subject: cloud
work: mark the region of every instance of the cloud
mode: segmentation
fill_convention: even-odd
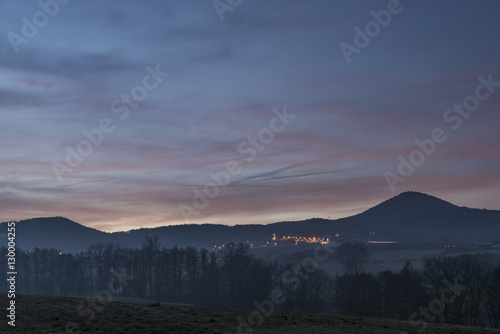
[[[54,83],[45,83],[39,82],[33,79],[25,78],[14,77],[13,79],[12,77],[12,81],[20,83],[25,86],[32,88],[38,88],[49,89],[53,87],[54,85]]]
[[[193,201],[193,189],[210,182],[209,172],[223,170],[228,160],[246,161],[237,149],[240,143],[269,125],[273,109],[285,107],[298,117],[244,168],[242,173],[200,214],[199,222],[229,223],[265,223],[283,219],[350,215],[393,196],[383,177],[384,170],[397,168],[399,155],[407,155],[416,148],[413,140],[427,138],[435,127],[446,127],[442,119],[443,111],[475,91],[477,76],[492,73],[500,81],[500,47],[493,42],[492,32],[500,30],[497,2],[486,0],[479,5],[446,1],[435,4],[408,2],[402,15],[397,17],[348,66],[337,44],[354,38],[353,27],[368,22],[370,10],[381,10],[387,2],[355,3],[351,2],[282,0],[270,2],[243,2],[221,23],[210,1],[175,2],[151,1],[146,4],[135,1],[71,2],[15,55],[7,38],[0,40],[0,148],[0,220],[62,215],[97,228],[117,229],[184,223],[176,205]],[[498,197],[498,186],[494,173],[498,168],[498,128],[500,120],[496,115],[500,92],[494,93],[455,133],[446,128],[449,139],[398,189],[428,192],[461,203],[500,209],[493,199]],[[117,128],[60,184],[52,169],[51,162],[65,162],[67,145],[73,147],[86,138],[81,131],[95,129],[103,118],[112,119]],[[111,103],[142,83],[146,67],[158,64],[172,75],[134,108],[124,122],[111,109]],[[0,30],[20,33],[22,16],[30,16],[38,6],[27,7],[16,2],[1,2]]]

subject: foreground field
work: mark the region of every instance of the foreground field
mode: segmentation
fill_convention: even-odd
[[[0,326],[0,333],[165,333],[232,333],[238,333],[239,319],[247,319],[252,310],[165,305],[110,302],[102,306],[94,304],[98,311],[94,313],[95,318],[90,320],[89,304],[85,299],[35,296],[16,296],[16,328],[8,326],[5,315]],[[500,333],[498,330],[442,325],[429,325],[423,331],[407,322],[382,319],[345,317],[313,314],[276,312],[265,318],[263,324],[251,326],[252,333],[286,333],[349,334],[386,333],[390,334],[445,333],[463,334]],[[7,295],[1,294],[3,305],[7,305]],[[241,333],[249,333],[249,327],[243,327]],[[80,308],[82,315],[78,315],[77,308]],[[67,332],[66,327],[74,329]]]

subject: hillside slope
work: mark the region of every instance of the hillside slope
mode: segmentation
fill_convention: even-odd
[[[57,297],[31,296],[19,295],[16,300],[17,310],[16,328],[8,326],[6,320],[0,322],[0,333],[64,333],[66,326],[74,329],[72,333],[159,333],[182,334],[192,333],[219,334],[225,333],[232,334],[238,333],[239,319],[248,319],[249,315],[256,310],[199,307],[126,303],[110,302],[103,305],[94,305],[99,311],[93,314],[95,318],[89,322],[90,316],[84,312],[90,309],[85,299]],[[263,323],[249,327],[242,327],[241,333],[248,333],[250,328],[254,333],[271,334],[304,334],[308,333],[323,334],[416,334],[422,332],[408,322],[383,319],[352,317],[299,313],[274,312],[268,316],[262,316]],[[429,324],[424,332],[432,334],[499,334],[500,330],[435,324]],[[84,311],[82,317],[76,312],[79,307]],[[7,296],[2,293],[1,298],[5,301]]]
[[[87,227],[63,217],[48,217],[46,218],[34,218],[16,223],[16,245],[23,249],[31,249],[35,247],[46,248],[56,248],[65,252],[78,252],[87,248],[88,244],[100,242],[111,242],[111,234]],[[7,222],[0,224],[0,233],[7,233]],[[2,238],[0,241],[0,246],[5,246],[6,240]]]

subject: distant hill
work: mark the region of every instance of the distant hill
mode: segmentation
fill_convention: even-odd
[[[89,244],[99,242],[107,242],[111,240],[111,234],[91,228],[82,225],[63,217],[52,217],[50,218],[35,218],[21,221],[16,224],[16,245],[24,249],[31,249],[35,247],[48,248],[52,247],[69,252],[74,252],[86,249]],[[0,223],[0,233],[7,233],[7,223]],[[6,246],[6,238],[0,238],[0,246]]]
[[[334,220],[315,218],[301,221],[281,222],[265,225],[243,225],[231,226],[210,224],[170,226],[133,230],[125,232],[107,233],[83,226],[64,217],[46,218],[36,218],[17,222],[17,245],[24,249],[31,249],[35,247],[54,247],[66,252],[76,252],[84,249],[90,244],[98,242],[110,242],[129,247],[140,247],[142,239],[147,235],[158,235],[163,246],[167,247],[180,246],[211,247],[233,241],[259,243],[266,240],[274,233],[279,236],[287,235],[302,236],[334,236],[338,233],[341,238],[357,238],[365,240],[422,240],[431,241],[449,238],[458,241],[485,241],[500,240],[500,211],[460,207],[430,195],[416,192],[405,192],[386,201],[355,216]],[[0,223],[0,233],[6,233],[7,223]],[[0,246],[4,245],[5,239],[1,239]]]
[[[433,196],[417,192],[405,192],[355,216],[342,219],[348,225],[356,226],[357,232],[363,232],[370,229],[383,238],[414,240],[429,240],[447,238],[455,239],[457,241],[485,241],[500,240],[500,211],[495,210],[475,209],[457,206]]]
[[[368,216],[368,215],[379,218],[387,218],[392,217],[412,215],[458,208],[457,206],[436,197],[418,192],[408,191],[410,192],[405,192],[363,212],[361,215]]]

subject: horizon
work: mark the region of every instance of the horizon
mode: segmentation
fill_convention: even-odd
[[[194,0],[188,3],[116,1],[60,2],[56,10],[37,3],[1,2],[0,111],[2,118],[0,165],[0,221],[21,220],[37,217],[63,216],[89,227],[110,232],[171,225],[212,223],[230,225],[304,220],[313,217],[337,219],[352,216],[409,189],[443,198],[455,205],[500,210],[500,147],[498,107],[500,103],[500,47],[491,34],[500,30],[497,1],[468,2],[444,1],[438,3],[404,0],[346,3],[321,1],[309,2],[279,0],[260,3],[244,2],[222,13],[209,1]]]
[[[139,1],[135,0],[39,0],[0,2],[0,261],[6,276],[0,284],[0,292],[7,303],[0,332],[42,332],[239,333],[329,333],[333,332],[401,334],[419,331],[470,334],[500,327],[500,86],[499,1],[363,0],[354,1],[240,0]]]
[[[141,229],[151,229],[174,226],[197,225],[214,225],[230,227],[248,225],[246,226],[255,225],[269,225],[286,222],[298,222],[317,219],[326,220],[331,220],[331,221],[359,215],[379,205],[401,196],[401,195],[414,193],[431,197],[437,200],[440,200],[458,207],[460,206],[441,198],[428,194],[411,190],[402,192],[375,205],[358,212],[353,215],[336,218],[315,217],[311,217],[303,219],[282,221],[277,221],[261,223],[237,224],[229,225],[215,222],[193,223],[182,223],[174,225],[145,226],[127,230],[122,230],[108,231],[83,224],[82,223],[68,217],[59,216],[34,217],[27,219],[19,220],[15,222],[26,221],[34,219],[41,219],[62,218],[78,224],[88,228],[96,229],[96,230],[107,233],[113,233],[128,232]],[[485,209],[491,211],[500,211],[492,209],[471,207],[465,205],[464,207],[472,209]],[[9,221],[0,222],[1,223],[6,223]]]

